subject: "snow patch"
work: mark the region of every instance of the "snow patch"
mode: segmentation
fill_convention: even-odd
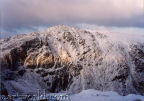
[[[105,92],[99,91],[92,89],[87,89],[89,90],[84,90],[81,92],[77,94],[71,95],[70,97],[71,101],[144,101],[144,96],[132,94],[130,94],[126,96],[122,96],[118,94],[115,92],[111,91]]]

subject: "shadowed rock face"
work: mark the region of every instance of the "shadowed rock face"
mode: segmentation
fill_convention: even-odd
[[[121,94],[124,95],[131,93],[144,94],[144,43],[135,43],[127,44],[118,41],[114,41],[107,36],[103,34],[96,32],[91,32],[70,27],[64,26],[56,26],[50,28],[45,31],[37,33],[33,33],[26,35],[21,35],[13,37],[0,41],[1,51],[0,59],[2,68],[2,82],[4,87],[9,94],[21,93],[19,94],[32,94],[37,92],[37,89],[45,89],[50,92],[55,92],[64,91],[76,93],[84,89],[94,88],[98,90],[106,91],[111,90],[116,91]]]
[[[134,67],[131,69],[133,70],[132,75],[132,79],[133,79],[132,83],[133,85],[136,89],[137,90],[141,93],[143,94],[144,90],[144,52],[143,48],[144,50],[144,45],[140,44],[138,45],[131,45],[131,49],[132,49],[130,53],[130,54],[132,58],[133,64],[134,62]]]

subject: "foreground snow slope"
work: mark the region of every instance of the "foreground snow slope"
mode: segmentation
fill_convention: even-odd
[[[115,92],[109,91],[110,92],[105,92],[97,91],[93,89],[88,89],[90,90],[85,90],[79,93],[80,94],[75,94],[71,96],[70,97],[71,101],[144,101],[144,96],[132,94],[130,94],[126,96],[122,96],[120,95]]]
[[[29,99],[32,100],[36,101],[36,99],[39,100],[50,99],[47,101],[144,101],[144,96],[134,94],[130,94],[126,96],[122,96],[115,92],[111,91],[104,92],[95,90],[93,89],[87,89],[89,90],[84,90],[77,94],[73,94],[59,93],[54,93],[46,94],[46,95],[44,98],[43,95],[39,97],[38,97],[31,99],[33,98]],[[22,101],[22,99],[20,98],[18,98],[13,101]],[[53,96],[53,98],[51,97],[49,96]]]
[[[117,92],[122,95],[126,95],[132,93],[144,95],[144,41],[139,41],[122,41],[124,39],[118,40],[113,37],[109,36],[109,34],[105,34],[94,31],[80,30],[82,29],[65,26],[55,26],[41,32],[37,32],[26,35],[21,35],[2,40],[0,40],[0,44],[1,50],[0,58],[2,69],[2,85],[4,94],[8,93],[9,94],[33,94],[37,92],[37,89],[45,89],[49,92],[59,92],[63,91],[68,92],[77,93],[83,90],[90,89],[94,89],[104,91],[113,91]]]

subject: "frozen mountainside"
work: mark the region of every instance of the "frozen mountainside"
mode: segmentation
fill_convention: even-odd
[[[136,42],[133,41],[123,42],[123,39],[119,40],[115,40],[107,34],[92,31],[82,30],[78,28],[75,28],[61,25],[49,28],[42,32],[36,32],[26,35],[20,35],[6,39],[0,41],[1,52],[0,57],[2,73],[2,93],[5,94],[33,94],[37,92],[37,89],[45,89],[49,92],[61,92],[65,91],[68,92],[77,93],[83,90],[90,89],[94,89],[104,91],[115,91],[122,95],[126,95],[132,93],[144,95],[144,41]]]

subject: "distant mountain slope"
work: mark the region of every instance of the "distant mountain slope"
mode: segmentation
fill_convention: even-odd
[[[144,42],[132,42],[134,43],[113,40],[112,38],[107,35],[102,33],[89,31],[71,27],[61,25],[49,28],[42,32],[35,32],[30,34],[24,35],[20,35],[9,38],[8,39],[0,40],[0,44],[1,50],[0,58],[2,69],[2,89],[4,93],[15,94],[17,93],[22,94],[32,94],[37,92],[37,89],[45,89],[49,92],[57,92],[64,91],[76,93],[86,89],[92,88],[97,90],[108,91],[115,91],[120,94],[125,95],[131,93],[141,94],[144,95]]]

